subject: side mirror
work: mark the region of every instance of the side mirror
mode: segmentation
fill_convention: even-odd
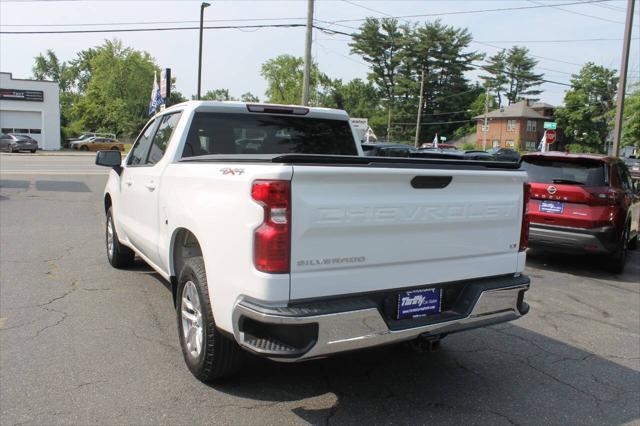
[[[119,175],[123,169],[121,165],[122,161],[121,152],[116,150],[110,150],[108,151],[97,151],[95,163],[97,165],[113,168]]]

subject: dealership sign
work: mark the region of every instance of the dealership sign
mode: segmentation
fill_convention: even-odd
[[[43,91],[12,89],[0,88],[0,100],[9,100],[26,101],[43,102],[44,98]]]

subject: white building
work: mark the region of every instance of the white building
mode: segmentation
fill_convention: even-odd
[[[13,79],[11,73],[0,72],[0,127],[2,133],[14,133],[27,134],[37,141],[40,149],[47,150],[60,150],[60,114],[59,87],[58,82],[21,79]]]

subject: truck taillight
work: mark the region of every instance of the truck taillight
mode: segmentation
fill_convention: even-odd
[[[531,185],[525,182],[523,185],[523,212],[521,230],[520,238],[519,251],[524,251],[528,248],[529,230],[529,226],[530,222],[528,212],[529,207],[529,203],[531,196]]]
[[[264,222],[254,231],[254,266],[260,271],[268,273],[290,273],[290,233],[291,211],[291,190],[289,181],[279,180],[255,180],[252,186],[252,198],[263,206],[264,212]]]

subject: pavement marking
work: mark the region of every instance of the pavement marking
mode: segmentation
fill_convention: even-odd
[[[0,318],[0,329],[3,329],[6,321],[8,319],[6,318]]]

